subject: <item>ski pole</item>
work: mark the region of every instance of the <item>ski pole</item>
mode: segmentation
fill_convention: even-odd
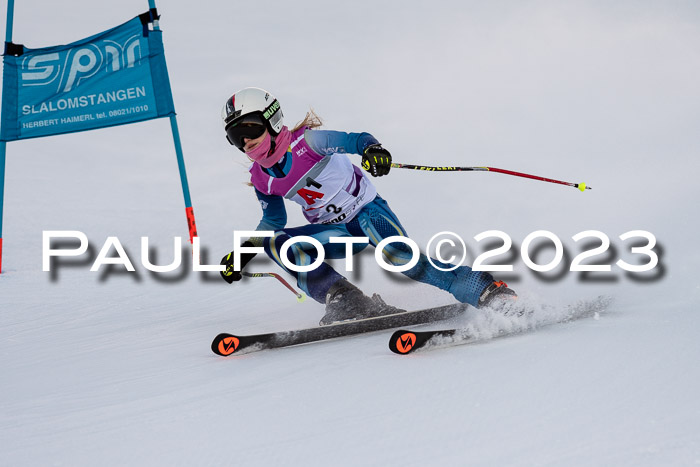
[[[297,300],[300,304],[306,300],[306,296],[303,291],[297,292],[289,283],[276,273],[255,273],[241,272],[243,276],[256,278],[261,277],[273,277],[279,281],[289,290],[297,297]]]
[[[499,173],[553,183],[565,185],[577,188],[583,192],[587,189],[592,189],[584,183],[575,183],[562,181],[538,176],[497,168],[489,167],[438,167],[415,165],[410,164],[392,163],[391,168],[398,168],[429,171],[457,172],[459,171],[486,171]]]

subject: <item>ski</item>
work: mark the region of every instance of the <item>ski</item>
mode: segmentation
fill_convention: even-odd
[[[442,338],[454,340],[454,336],[461,331],[456,328],[454,329],[448,329],[429,331],[398,330],[392,334],[389,343],[389,347],[391,351],[397,354],[404,355],[408,354],[424,347],[432,340],[436,342]]]
[[[464,304],[454,304],[440,307],[404,312],[383,316],[341,322],[328,325],[303,329],[250,335],[237,335],[222,333],[215,337],[210,347],[214,353],[221,356],[237,355],[262,350],[279,348],[372,332],[390,329],[398,327],[416,325],[453,318],[462,313],[469,306]]]
[[[389,347],[392,352],[401,355],[406,355],[421,349],[461,345],[529,332],[554,324],[565,323],[585,318],[593,317],[607,309],[613,298],[602,296],[590,301],[583,301],[567,307],[566,312],[528,324],[527,319],[535,316],[533,312],[525,313],[521,310],[514,319],[522,318],[525,320],[521,326],[515,326],[509,329],[500,329],[490,332],[485,332],[469,328],[458,328],[423,331],[418,331],[402,329],[394,332],[389,341]]]

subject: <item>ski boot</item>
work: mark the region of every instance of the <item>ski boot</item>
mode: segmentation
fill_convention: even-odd
[[[479,298],[478,307],[480,309],[486,307],[499,311],[506,309],[517,300],[518,296],[513,290],[509,288],[505,282],[501,281],[495,281],[483,290]]]
[[[379,295],[375,294],[370,298],[365,295],[362,291],[345,279],[341,279],[330,287],[326,295],[326,313],[321,319],[319,323],[322,326],[343,321],[353,320],[388,315],[406,311],[386,304]]]

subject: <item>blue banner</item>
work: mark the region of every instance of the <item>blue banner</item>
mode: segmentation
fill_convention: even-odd
[[[149,29],[139,16],[123,24],[73,44],[35,49],[22,48],[23,52],[17,56],[4,55],[3,85],[2,130],[0,140],[8,141],[82,131],[142,121],[175,114],[174,107],[162,44],[162,31]]]

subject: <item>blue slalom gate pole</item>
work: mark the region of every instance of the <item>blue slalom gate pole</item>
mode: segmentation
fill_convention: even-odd
[[[5,166],[6,164],[6,142],[1,140],[0,145],[0,275],[2,272],[2,259],[3,249],[2,226],[3,215],[4,195]]]
[[[189,230],[190,244],[193,240],[193,237],[197,236],[197,231],[189,189],[183,153],[180,138],[177,122],[176,115],[172,114],[170,118],[171,129],[175,148],[182,188],[184,200],[186,208],[186,216]],[[149,0],[149,7],[152,11],[156,9],[155,0]],[[155,17],[153,21],[153,26],[155,30],[159,30],[159,21]]]
[[[0,141],[0,273],[2,273],[3,240],[2,231],[3,217],[4,195],[5,170],[6,166],[6,141]],[[14,0],[8,0],[5,43],[9,43],[12,42],[13,23]]]
[[[188,223],[190,242],[192,244],[193,237],[197,236],[197,230],[190,196],[184,160],[177,123],[176,116],[172,115],[170,118],[171,127],[176,153],[182,188],[186,209],[186,215]]]

